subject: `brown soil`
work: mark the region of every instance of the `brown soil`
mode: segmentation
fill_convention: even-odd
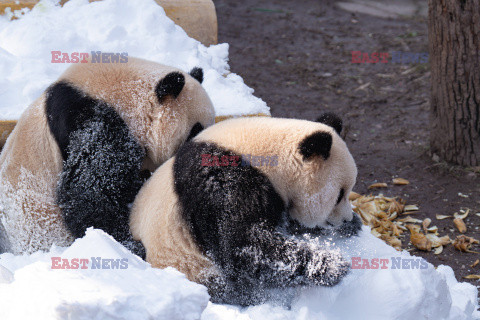
[[[214,0],[217,10],[219,29],[219,41],[229,43],[231,71],[240,74],[248,85],[255,89],[255,94],[265,100],[270,107],[273,116],[314,120],[323,112],[332,111],[342,116],[345,124],[345,138],[356,161],[359,171],[355,192],[366,194],[371,193],[402,197],[409,204],[417,204],[421,209],[414,217],[421,219],[431,217],[433,225],[437,225],[441,236],[447,234],[453,239],[459,234],[450,220],[436,220],[435,214],[451,215],[461,209],[470,208],[470,215],[466,219],[468,236],[480,239],[479,218],[475,213],[480,212],[480,174],[472,169],[454,167],[441,162],[435,162],[429,152],[429,109],[430,75],[428,64],[395,64],[391,62],[374,64],[353,64],[351,51],[374,52],[402,52],[419,53],[428,52],[427,25],[426,19],[421,17],[395,19],[386,19],[349,13],[338,8],[333,0],[314,1],[308,0],[246,0],[242,1]],[[477,283],[477,281],[461,279],[468,274],[480,274],[480,264],[473,268],[469,266],[479,258],[480,254],[459,252],[449,244],[440,255],[411,249],[412,254],[422,256],[435,265],[444,264],[451,266],[459,280]],[[392,186],[392,177],[403,177],[412,183],[406,186]],[[387,182],[390,187],[380,190],[367,190],[368,185],[376,182]],[[404,242],[404,248],[412,249],[408,236]],[[472,249],[480,252],[480,246],[476,245]]]

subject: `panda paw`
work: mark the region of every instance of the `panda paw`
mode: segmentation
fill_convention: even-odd
[[[306,267],[307,278],[316,285],[327,286],[333,286],[337,284],[345,277],[349,270],[349,263],[344,259],[340,253],[328,251],[323,251],[319,252],[315,252]]]
[[[358,215],[355,213],[353,213],[353,219],[350,221],[344,223],[333,232],[337,233],[339,236],[344,237],[350,237],[358,234],[359,232],[362,228],[362,222]]]

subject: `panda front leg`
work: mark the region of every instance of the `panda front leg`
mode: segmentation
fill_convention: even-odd
[[[221,257],[216,259],[221,268],[225,280],[211,282],[209,286],[213,301],[217,302],[249,305],[263,303],[269,295],[264,289],[284,288],[313,285],[330,286],[337,285],[348,272],[349,265],[339,252],[319,249],[312,249],[306,242],[286,235],[269,227],[264,222],[252,226],[246,230],[241,231],[244,236],[239,238],[234,225],[228,227],[231,237],[227,236],[221,241],[223,249],[221,253]],[[235,224],[240,225],[237,220]]]
[[[288,236],[261,223],[253,226],[245,233],[245,245],[232,249],[233,255],[231,268],[226,268],[235,272],[232,276],[237,277],[241,276],[258,281],[266,287],[272,288],[279,287],[291,287],[299,285],[313,285],[332,286],[338,284],[347,273],[350,265],[343,258],[339,252],[317,248],[311,248],[307,242]]]

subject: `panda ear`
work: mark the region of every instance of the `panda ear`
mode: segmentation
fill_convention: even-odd
[[[338,134],[340,134],[342,130],[343,126],[343,122],[341,118],[339,117],[334,113],[329,112],[321,115],[316,121],[327,125],[333,127]]]
[[[302,141],[299,145],[299,152],[303,155],[303,159],[307,160],[314,156],[321,156],[325,161],[329,158],[332,145],[332,138],[331,134],[327,132],[323,132],[319,131],[312,134],[308,136],[304,139]]]
[[[189,73],[192,77],[196,79],[199,83],[202,83],[203,81],[203,69],[198,67],[194,67]]]
[[[164,78],[160,80],[156,87],[155,91],[160,102],[162,102],[166,96],[171,95],[175,98],[177,98],[183,88],[185,84],[185,76],[179,72],[172,72],[167,74]]]

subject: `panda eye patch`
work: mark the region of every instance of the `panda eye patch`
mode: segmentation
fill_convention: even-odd
[[[345,190],[342,188],[340,191],[337,201],[336,205],[337,204],[338,205],[341,201],[343,198],[345,194]]]

